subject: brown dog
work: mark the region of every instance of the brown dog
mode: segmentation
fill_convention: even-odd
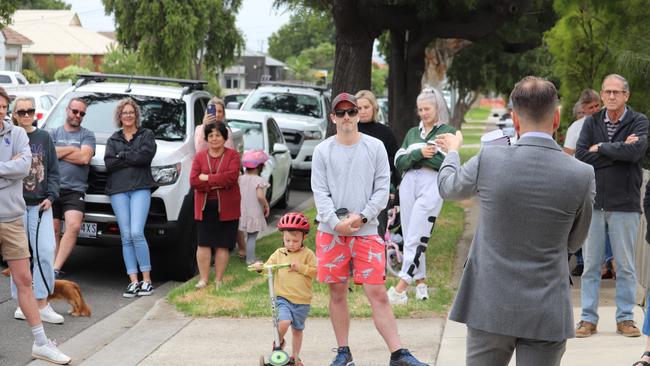
[[[69,303],[72,307],[68,312],[70,315],[78,317],[78,316],[91,317],[91,309],[84,300],[79,287],[77,283],[66,280],[55,280],[54,293],[48,296],[48,301],[53,300],[63,300]],[[10,275],[10,269],[8,268],[2,271],[2,275],[9,277]]]

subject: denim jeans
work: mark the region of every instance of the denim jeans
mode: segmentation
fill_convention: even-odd
[[[637,231],[640,219],[640,214],[636,212],[622,212],[594,210],[588,236],[583,249],[584,261],[584,268],[581,287],[581,299],[582,309],[581,320],[597,324],[598,320],[598,312],[599,292],[601,277],[601,265],[605,257],[606,235],[609,233],[613,255],[617,262],[616,295],[615,299],[617,307],[616,316],[616,321],[633,320],[633,308],[635,304],[636,279],[634,247],[637,235]]]
[[[649,291],[646,301],[646,305],[644,321],[642,329],[642,333],[647,336],[650,336],[650,315],[648,311],[650,310],[650,293]]]
[[[138,274],[138,265],[141,272],[147,272],[151,271],[151,263],[148,245],[144,233],[144,229],[150,205],[151,193],[149,189],[136,190],[110,195],[112,208],[116,215],[121,237],[123,253],[123,258],[125,263],[127,274]]]
[[[38,223],[39,206],[27,206],[24,216],[24,225],[29,234],[29,242],[31,247],[33,268],[32,277],[34,294],[36,299],[45,299],[49,296],[45,283],[49,289],[51,294],[54,289],[54,273],[53,264],[54,260],[56,243],[54,233],[52,210],[51,208],[43,212],[38,234],[38,244],[36,238],[36,231]],[[11,293],[13,298],[17,298],[17,289],[15,284],[12,279],[11,284]],[[36,250],[37,244],[38,246],[38,254]],[[41,268],[43,271],[41,275]],[[43,280],[44,276],[45,282]]]

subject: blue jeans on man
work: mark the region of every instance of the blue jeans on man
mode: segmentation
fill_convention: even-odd
[[[150,189],[143,189],[114,194],[110,196],[112,207],[117,219],[121,237],[123,253],[123,257],[126,268],[127,274],[138,274],[138,265],[141,272],[147,272],[151,271],[151,263],[148,245],[144,233],[144,229],[150,205],[151,195]]]
[[[588,237],[583,247],[584,265],[581,287],[581,299],[582,309],[581,320],[597,324],[599,319],[598,312],[599,293],[601,278],[601,265],[606,256],[605,249],[608,233],[612,244],[612,253],[617,262],[616,283],[616,295],[615,299],[617,304],[616,323],[628,320],[633,320],[633,310],[635,303],[636,280],[635,261],[635,253],[634,249],[640,217],[639,212],[626,212],[594,210],[592,216]]]

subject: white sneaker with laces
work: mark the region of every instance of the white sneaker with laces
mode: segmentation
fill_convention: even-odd
[[[408,299],[407,295],[405,291],[401,293],[397,292],[394,287],[390,287],[387,292],[388,298],[389,298],[389,302],[394,305],[403,305],[407,303]]]
[[[69,364],[72,359],[59,350],[55,342],[48,339],[48,343],[42,346],[37,346],[35,343],[32,348],[32,358],[40,359],[57,364],[64,365]]]
[[[415,291],[416,289],[416,299],[421,300],[425,300],[429,298],[427,285],[423,283],[421,283],[416,286]]]
[[[26,318],[20,307],[17,307],[14,314],[14,318],[20,320],[26,320]]]
[[[42,309],[39,309],[39,313],[42,321],[45,322],[53,324],[63,324],[64,322],[64,317],[54,311],[49,303]]]

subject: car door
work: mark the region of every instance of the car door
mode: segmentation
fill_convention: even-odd
[[[267,118],[267,127],[269,138],[269,148],[270,154],[273,159],[275,164],[275,168],[273,172],[273,176],[274,186],[274,199],[283,195],[286,189],[288,189],[291,164],[291,155],[286,146],[283,134],[273,118]],[[274,147],[276,143],[284,145],[284,152],[274,151]],[[277,191],[277,197],[275,195]]]

